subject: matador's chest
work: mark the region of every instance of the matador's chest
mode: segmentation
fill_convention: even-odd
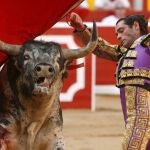
[[[137,45],[134,49],[129,49],[126,54],[123,55],[118,64],[117,71],[116,69],[116,74],[117,86],[120,87],[127,85],[142,86],[150,90],[150,49],[149,47],[145,47],[141,45]]]

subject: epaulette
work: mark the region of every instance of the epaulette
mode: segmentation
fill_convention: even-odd
[[[141,40],[141,45],[145,47],[150,47],[150,32],[149,35],[148,33],[142,41]]]
[[[133,46],[137,46],[135,48],[131,47],[133,48],[128,49],[128,51],[123,51],[125,52],[122,58],[121,57],[117,68],[116,76],[117,84],[115,84],[119,87],[122,87],[128,85],[141,86],[146,89],[150,91],[150,55],[149,46],[148,48],[146,44],[144,48],[144,46],[141,44],[149,42],[150,37],[150,33],[149,35],[145,35],[140,38],[136,41]]]

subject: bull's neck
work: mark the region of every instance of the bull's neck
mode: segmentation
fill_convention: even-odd
[[[21,124],[21,133],[27,132],[27,144],[26,146],[27,150],[33,150],[34,145],[36,136],[40,130],[42,126],[43,126],[45,121],[48,117],[50,115],[50,111],[52,107],[55,100],[58,100],[58,97],[59,93],[56,93],[51,96],[46,96],[38,97],[38,99],[37,99],[34,97],[31,98],[33,99],[26,99],[24,105],[27,105],[24,107],[26,107],[24,112],[21,117],[22,119],[20,120],[23,120]]]
[[[37,121],[45,119],[49,113],[52,106],[55,100],[57,100],[59,97],[59,93],[55,93],[52,95],[38,96],[38,99],[36,96],[32,96],[30,99],[24,98],[21,100],[24,107],[25,108],[24,115],[27,115],[29,120],[28,121],[30,120],[34,121],[32,120],[37,120]]]

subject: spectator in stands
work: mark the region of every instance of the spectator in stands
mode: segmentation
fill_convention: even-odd
[[[114,7],[113,10],[114,13],[111,15],[106,17],[101,20],[101,23],[106,25],[110,25],[114,26],[118,20],[118,19],[122,18],[126,16],[126,13],[129,8],[129,5],[127,5],[123,2],[125,1],[118,1],[118,3],[117,3],[112,7]]]
[[[96,2],[97,0],[84,0],[80,5],[79,7],[82,8],[86,8],[92,10],[94,10],[96,7]],[[97,4],[102,5],[104,0],[98,0],[100,2]]]
[[[121,4],[124,5],[124,7],[129,8],[130,8],[130,2],[127,0],[95,0],[95,8],[105,10],[114,10],[115,9],[117,4],[119,3],[123,3]]]
[[[124,18],[119,19],[116,24],[115,32],[117,37],[120,42],[120,45],[112,45],[100,37],[99,38],[98,44],[93,53],[99,57],[101,57],[115,61],[119,62],[116,73],[117,86],[120,88],[120,92],[123,114],[124,112],[125,126],[126,128],[124,137],[123,150],[150,150],[150,33],[148,33],[148,23],[142,15],[132,15]],[[72,13],[70,17],[70,22],[72,26],[75,30],[74,33],[85,45],[88,41],[91,33],[83,23],[79,15]]]
[[[113,10],[115,9],[117,4],[119,3],[123,3],[121,4],[125,6],[123,7],[129,8],[130,6],[130,4],[128,0],[86,0],[82,2],[79,7],[84,8],[93,9],[91,10],[96,9],[109,10]]]

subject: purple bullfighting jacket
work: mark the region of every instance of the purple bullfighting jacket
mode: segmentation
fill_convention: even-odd
[[[127,106],[123,103],[125,103],[125,91],[124,93],[125,88],[123,87],[128,86],[130,86],[141,87],[149,91],[150,91],[150,45],[149,47],[150,41],[150,34],[147,35],[140,38],[136,41],[133,44],[122,56],[119,61],[118,66],[116,70],[116,75],[117,87],[121,88],[120,89],[120,94],[123,108],[124,112],[125,120],[125,122],[127,118],[125,107]]]

